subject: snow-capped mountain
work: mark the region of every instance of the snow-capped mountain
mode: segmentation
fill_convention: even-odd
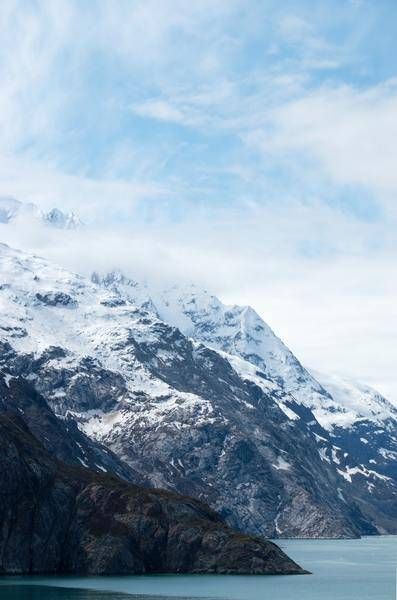
[[[20,218],[26,217],[29,218],[39,218],[39,210],[37,206],[32,203],[23,203],[18,200],[11,197],[0,197],[0,224],[8,224],[13,222]]]
[[[0,224],[6,224],[11,223],[25,219],[32,219],[52,227],[59,229],[78,229],[82,224],[81,220],[73,212],[65,213],[58,208],[54,208],[47,212],[40,210],[34,203],[24,203],[12,197],[0,197]]]
[[[65,213],[58,208],[54,208],[47,212],[41,212],[41,217],[44,223],[52,227],[59,229],[76,229],[82,226],[82,222],[73,212]]]
[[[108,447],[133,469],[135,476],[152,485],[169,488],[204,499],[238,528],[271,536],[337,536],[396,531],[397,488],[395,478],[382,472],[382,465],[368,467],[335,441],[335,430],[318,419],[310,406],[285,381],[311,385],[324,402],[337,402],[301,365],[251,309],[225,306],[205,292],[172,290],[150,294],[147,288],[116,274],[88,280],[37,257],[0,245],[0,366],[7,376],[27,378],[61,420],[72,419],[86,435]],[[264,350],[272,348],[271,371]],[[396,431],[396,419],[391,413],[389,426]],[[277,364],[284,366],[276,377]]]
[[[309,372],[299,361],[256,312],[249,306],[225,306],[219,299],[194,285],[184,286],[174,286],[160,291],[141,284],[124,276],[119,271],[102,277],[95,273],[92,279],[149,311],[178,328],[186,335],[218,351],[224,352],[233,366],[243,378],[254,380],[256,369],[260,369],[270,380],[276,383],[299,404],[311,410],[317,421],[338,446],[362,466],[356,474],[362,477],[375,466],[382,475],[397,477],[397,408],[376,391],[365,385],[338,377]],[[241,363],[231,357],[243,359],[246,363]],[[333,454],[331,450],[327,459],[332,460]],[[252,367],[247,368],[247,361]]]
[[[200,341],[213,348],[241,358],[258,368],[282,386],[284,390],[291,394],[301,403],[311,409],[322,426],[331,432],[337,426],[348,427],[364,418],[380,424],[390,417],[397,418],[397,409],[376,391],[368,386],[336,376],[330,376],[305,369],[299,361],[282,341],[278,338],[269,326],[250,306],[225,305],[219,299],[194,285],[184,286],[173,286],[160,291],[126,277],[121,272],[113,272],[102,277],[96,273],[92,275],[92,280],[135,303],[167,322],[179,328],[186,335]]]

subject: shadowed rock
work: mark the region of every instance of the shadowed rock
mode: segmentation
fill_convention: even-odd
[[[0,572],[20,574],[46,573],[133,574],[170,572],[179,573],[302,574],[303,570],[271,542],[238,533],[227,527],[218,515],[201,502],[166,491],[146,489],[131,485],[113,476],[99,474],[83,468],[69,466],[53,458],[16,414],[4,413],[0,418]]]

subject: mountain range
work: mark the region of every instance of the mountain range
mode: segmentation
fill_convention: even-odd
[[[72,212],[66,213],[55,207],[49,211],[44,211],[38,208],[37,204],[22,202],[12,197],[0,197],[0,224],[6,224],[18,222],[22,220],[34,220],[39,223],[59,229],[76,229],[82,226],[82,221]]]
[[[47,260],[2,244],[0,248],[0,365],[6,386],[15,380],[31,388],[28,397],[37,394],[36,401],[13,408],[52,454],[66,463],[111,473],[140,486],[162,488],[197,498],[213,507],[234,529],[269,537],[346,537],[397,532],[397,409],[369,386],[308,371],[251,307],[227,306],[211,294],[193,285],[152,287],[118,271],[93,274],[90,279],[63,269]],[[59,435],[49,434],[49,422],[55,419]],[[12,410],[13,401],[6,401],[3,410]]]

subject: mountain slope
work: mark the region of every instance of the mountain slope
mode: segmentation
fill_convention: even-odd
[[[50,453],[58,459],[72,465],[84,466],[98,472],[105,472],[112,473],[124,479],[138,483],[146,483],[145,480],[107,448],[101,444],[85,435],[78,427],[75,421],[69,418],[57,418],[44,399],[34,388],[31,383],[17,376],[13,377],[8,373],[0,373],[0,412],[13,412],[19,416]],[[8,344],[0,343],[0,361],[4,366],[11,363],[17,364],[19,358]]]
[[[178,329],[159,319],[151,305],[141,306],[121,290],[110,289],[101,282],[90,282],[45,261],[2,245],[0,249],[0,325],[1,339],[11,346],[14,354],[1,358],[10,375],[28,377],[58,416],[73,418],[87,435],[105,444],[151,485],[165,487],[203,499],[220,512],[234,527],[270,536],[338,537],[395,530],[396,487],[394,481],[373,469],[367,472],[336,446],[329,431],[323,428],[309,408],[300,402],[278,381],[246,360],[208,347],[187,337]]]
[[[55,573],[118,574],[174,572],[197,573],[234,573],[299,574],[303,571],[274,544],[232,532],[209,508],[195,500],[156,490],[148,490],[125,483],[113,476],[95,473],[83,468],[71,467],[53,459],[16,414],[2,413],[0,417],[0,486],[2,493],[0,508],[0,573],[21,574]]]
[[[121,295],[40,259],[1,245],[0,250],[0,270],[3,283],[0,290],[0,329],[3,346],[0,363],[9,375],[27,377],[60,418],[72,418],[87,435],[105,444],[132,468],[137,479],[199,497],[212,505],[235,527],[272,536],[285,535],[336,537],[390,530],[390,511],[394,510],[395,489],[391,481],[379,478],[375,471],[367,476],[384,502],[370,495],[370,513],[365,509],[370,491],[357,488],[362,509],[353,493],[346,462],[308,408],[302,406],[276,382],[245,360],[215,351],[184,336],[181,332]],[[326,456],[333,451],[339,461],[337,465]]]
[[[215,297],[195,286],[173,287],[160,291],[151,289],[125,277],[118,271],[102,277],[94,273],[94,280],[123,297],[127,297],[139,306],[143,306],[168,322],[180,328],[185,334],[219,351],[223,351],[233,366],[238,369],[238,363],[233,356],[249,362],[254,368],[241,365],[240,374],[255,381],[255,369],[259,369],[273,382],[281,387],[287,397],[292,396],[296,402],[312,411],[317,421],[326,432],[325,437],[331,439],[334,447],[340,448],[340,453],[346,460],[345,478],[364,481],[372,471],[397,481],[397,409],[377,392],[365,385],[308,371],[252,308],[245,306],[226,306]],[[323,449],[327,458],[339,465],[341,456],[335,456],[335,448]],[[372,482],[368,482],[368,489],[372,489]]]

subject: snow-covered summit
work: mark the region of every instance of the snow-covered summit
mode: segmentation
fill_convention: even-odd
[[[95,274],[95,281],[117,293],[127,297],[137,305],[143,307],[167,322],[177,327],[186,335],[215,349],[244,359],[259,369],[291,395],[301,404],[311,409],[322,426],[331,431],[336,427],[348,427],[366,418],[380,425],[388,418],[397,418],[397,409],[377,392],[364,385],[347,381],[337,377],[329,377],[312,372],[305,368],[284,343],[276,335],[268,324],[249,306],[225,305],[215,296],[195,285],[173,286],[160,290],[128,278],[117,272],[101,277]]]
[[[72,212],[65,213],[58,208],[54,208],[47,212],[41,213],[43,221],[47,224],[58,229],[75,229],[81,226],[82,222],[76,214]]]
[[[23,203],[16,199],[11,197],[0,197],[0,224],[7,224],[14,221],[21,216],[37,216],[38,210],[34,204],[30,203]]]

